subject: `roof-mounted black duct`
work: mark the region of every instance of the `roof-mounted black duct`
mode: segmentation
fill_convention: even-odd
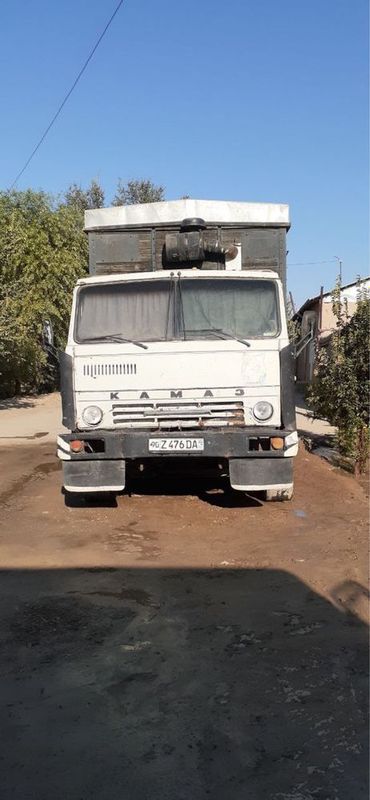
[[[217,241],[207,241],[205,234],[206,224],[204,220],[200,218],[186,218],[181,225],[181,231],[175,233],[167,234],[165,238],[165,259],[168,264],[172,263],[193,266],[195,261],[199,264],[205,260],[216,261],[230,260],[236,257],[237,251],[235,246],[224,247]]]
[[[192,217],[194,218],[187,218],[182,221],[181,226],[181,231],[186,231],[206,229],[206,222],[201,218]]]

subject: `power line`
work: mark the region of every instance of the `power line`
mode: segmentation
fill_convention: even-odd
[[[298,266],[315,265],[322,264],[335,263],[335,259],[332,259],[328,260],[319,261],[311,262],[289,262],[289,266]]]
[[[22,168],[11,185],[10,190],[15,186],[19,179],[25,171],[51,129],[82,76],[114,19],[123,3],[125,0],[120,0],[117,5],[106,25],[84,63],[73,83],[57,110],[47,127]]]

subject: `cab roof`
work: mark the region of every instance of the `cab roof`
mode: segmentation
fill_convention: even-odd
[[[161,270],[144,272],[107,274],[81,278],[77,281],[77,285],[94,285],[130,281],[138,281],[146,279],[155,279],[175,277],[180,273],[182,278],[186,278],[195,279],[199,278],[228,279],[236,278],[247,279],[266,279],[279,280],[279,276],[277,272],[270,270],[204,270],[187,268],[182,270]]]

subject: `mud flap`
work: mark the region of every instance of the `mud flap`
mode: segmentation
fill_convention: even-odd
[[[242,458],[242,459],[229,459],[229,472],[230,484],[234,489],[244,491],[255,491],[274,490],[283,491],[293,488],[293,458]]]
[[[105,492],[122,491],[125,487],[125,460],[107,460],[109,459],[95,460],[83,459],[79,460],[63,461],[63,470],[64,486],[67,491],[72,492]]]

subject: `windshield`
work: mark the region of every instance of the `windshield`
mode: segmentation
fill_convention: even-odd
[[[80,342],[119,337],[138,342],[205,338],[214,339],[217,332],[226,337],[235,337],[240,339],[274,337],[279,333],[279,322],[276,285],[272,280],[203,278],[191,279],[177,278],[170,279],[144,280],[82,287],[78,294],[76,326],[76,340]]]

